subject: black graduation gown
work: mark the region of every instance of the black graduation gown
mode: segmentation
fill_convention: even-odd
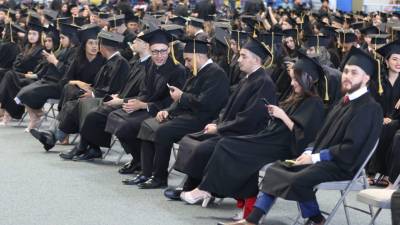
[[[46,64],[47,68],[45,74],[41,75],[41,79],[35,82],[24,87],[18,92],[17,97],[21,102],[23,104],[33,109],[41,109],[48,99],[59,99],[61,94],[61,87],[59,86],[59,82],[69,67],[76,56],[77,47],[62,49],[57,55],[58,63],[56,67],[54,64],[48,63]]]
[[[15,103],[14,99],[20,89],[36,80],[25,78],[24,74],[30,71],[34,72],[35,68],[39,63],[42,58],[42,52],[43,48],[40,46],[36,46],[27,54],[21,53],[18,55],[13,65],[13,69],[6,72],[0,84],[0,98],[1,108],[5,109],[13,118],[20,119],[24,112],[24,107]]]
[[[11,69],[15,60],[17,56],[20,52],[20,48],[19,48],[18,44],[11,42],[0,43],[0,70],[4,70]]]
[[[121,108],[121,106],[110,106],[102,105],[95,110],[89,113],[86,117],[80,132],[81,138],[86,140],[90,144],[99,146],[104,147],[109,147],[111,139],[111,134],[105,131],[106,124],[108,115],[113,111]],[[117,96],[122,99],[126,99],[131,98],[137,96],[140,92],[140,88],[143,84],[146,73],[152,61],[150,57],[142,62],[138,60],[132,65],[129,72],[128,79],[126,83]]]
[[[135,154],[140,154],[140,140],[136,138],[140,128],[141,123],[146,119],[156,115],[160,110],[169,106],[172,102],[167,84],[181,88],[185,83],[187,76],[185,67],[180,64],[175,65],[169,57],[167,61],[164,65],[159,67],[152,63],[151,63],[144,79],[144,85],[141,86],[139,94],[134,98],[144,102],[148,103],[148,110],[139,110],[129,114],[121,109],[117,109],[108,115],[105,131],[109,133],[114,134],[117,136],[127,153]],[[140,160],[140,156],[135,155],[134,160]]]
[[[323,122],[324,116],[323,104],[321,99],[315,96],[304,99],[299,104],[290,106],[286,111],[288,115],[295,124],[292,132],[280,119],[275,119],[262,131],[257,134],[223,138],[218,142],[212,155],[204,172],[204,176],[199,188],[221,196],[243,199],[256,196],[258,192],[258,171],[267,164],[278,160],[282,160],[296,157],[307,144],[313,141]]]
[[[102,98],[106,95],[109,95],[118,93],[126,82],[129,70],[129,65],[127,61],[121,55],[117,54],[110,59],[106,61],[106,62],[99,71],[96,76],[92,90],[93,90],[94,98]],[[63,107],[58,116],[59,122],[59,129],[68,134],[77,133],[79,129],[80,122],[84,122],[79,120],[80,116],[79,111],[79,104],[85,104],[85,99],[79,99],[66,102]]]
[[[106,61],[104,57],[99,53],[93,60],[89,62],[89,61],[86,57],[80,58],[78,57],[74,59],[67,71],[59,82],[59,85],[62,89],[60,99],[58,106],[58,110],[61,111],[63,103],[72,100],[76,100],[79,96],[79,90],[76,86],[66,85],[69,81],[74,80],[78,80],[84,82],[88,84],[93,84],[95,79],[96,75],[102,67]]]
[[[159,123],[153,118],[144,121],[138,134],[138,138],[146,141],[146,147],[142,144],[142,161],[143,171],[146,176],[150,176],[152,171],[155,172],[154,176],[159,179],[166,179],[168,175],[167,171],[172,145],[181,139],[186,134],[200,131],[209,122],[216,118],[219,112],[226,102],[229,94],[229,83],[226,73],[216,63],[210,63],[200,70],[197,75],[188,79],[183,89],[183,93],[179,101],[173,103],[167,110],[170,116],[169,120]],[[158,124],[158,127],[150,131],[145,125],[148,124]],[[150,145],[154,142],[154,147]],[[153,169],[153,162],[155,168]]]
[[[129,61],[133,57],[133,53],[129,45],[128,46],[128,42],[130,42],[132,43],[135,38],[135,35],[128,30],[124,30],[126,31],[122,34],[124,37],[123,43],[122,45],[122,49],[120,50],[121,56],[122,56],[127,60]]]
[[[376,82],[371,84],[370,89],[378,103],[380,104],[383,110],[384,117],[393,119],[389,124],[384,124],[380,137],[380,141],[376,152],[373,157],[370,161],[368,167],[368,173],[373,174],[379,173],[382,175],[388,175],[391,166],[388,162],[389,156],[393,154],[394,148],[392,148],[392,145],[396,131],[400,128],[400,123],[399,118],[400,114],[399,111],[394,108],[396,104],[400,99],[400,78],[398,77],[395,82],[393,87],[384,72],[382,75],[382,85],[383,91],[382,96],[378,94]]]
[[[226,106],[222,109],[218,119],[216,121],[218,132],[217,134],[204,134],[203,131],[185,136],[179,143],[179,151],[177,161],[175,165],[175,169],[197,179],[202,179],[203,171],[214,149],[216,143],[222,138],[228,136],[237,136],[257,133],[266,127],[269,118],[263,101],[260,101],[261,98],[265,98],[272,104],[276,104],[277,101],[275,91],[275,86],[270,77],[264,69],[260,68],[248,77],[243,79],[239,84],[237,88],[231,95]]]
[[[328,149],[333,159],[330,161],[322,161],[315,164],[298,166],[288,166],[279,162],[275,163],[270,167],[267,170],[263,180],[261,190],[266,193],[289,200],[304,202],[315,200],[314,186],[324,182],[346,180],[351,179],[369,154],[379,137],[383,120],[383,116],[381,108],[368,93],[367,93],[345,105],[338,103],[329,114],[314,143],[314,148],[313,153],[317,153],[324,149]]]

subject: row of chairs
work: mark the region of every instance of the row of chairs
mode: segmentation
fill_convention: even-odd
[[[328,215],[325,225],[332,224],[332,220],[341,206],[343,206],[347,225],[351,225],[349,209],[351,209],[371,215],[371,219],[368,224],[373,225],[383,209],[390,209],[391,204],[390,203],[391,196],[396,189],[375,189],[369,188],[369,186],[365,170],[366,165],[376,150],[379,140],[377,140],[373,148],[351,181],[329,182],[323,183],[315,187],[315,191],[320,190],[328,190],[339,191],[341,196],[330,213],[323,212]],[[118,165],[125,154],[121,146],[117,151],[116,147],[118,143],[118,139],[113,135],[110,147],[103,153],[103,160],[113,151],[117,152],[118,156],[115,163]],[[361,209],[361,208],[349,205],[346,200],[350,192],[354,192],[355,191],[359,192],[357,195],[357,200],[368,205],[368,210]],[[49,104],[49,108],[45,111],[44,120],[48,118],[56,118],[55,108],[59,101],[55,99],[50,99],[46,102]],[[174,143],[172,148],[173,162],[168,171],[170,174],[173,170],[179,149],[179,144]],[[301,224],[301,216],[300,212],[295,219],[293,225]],[[269,165],[267,165],[262,169],[260,171],[260,178],[264,175]],[[400,174],[393,185],[396,188],[400,182]],[[26,116],[26,113],[21,120],[20,125]],[[374,207],[378,209],[374,214]],[[74,138],[75,141],[79,135]]]

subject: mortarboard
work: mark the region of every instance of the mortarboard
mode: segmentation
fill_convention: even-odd
[[[120,26],[125,23],[125,15],[116,15],[109,17],[107,20],[108,23],[111,28],[114,28]]]
[[[193,17],[189,17],[187,20],[187,25],[190,25],[197,28],[201,28],[201,29],[203,28],[204,20],[202,19],[197,18]]]
[[[345,65],[354,65],[359,67],[364,70],[364,72],[373,78],[378,74],[380,77],[380,73],[378,73],[378,63],[371,55],[364,51],[360,49],[353,46],[352,46],[350,50],[343,61],[343,63],[341,66],[342,71]]]
[[[204,41],[193,39],[185,39],[187,40],[183,40],[186,44],[183,51],[184,53],[201,54],[208,54],[209,48],[208,50],[208,45],[209,43]],[[193,57],[193,75],[196,76],[197,74],[197,62],[196,57]]]
[[[400,54],[400,41],[398,40],[395,41],[390,43],[376,50],[377,54],[378,53],[386,59],[387,59],[393,54]]]
[[[170,21],[174,24],[181,25],[181,26],[185,26],[187,21],[184,17],[178,16],[176,17],[170,18],[169,21]]]
[[[45,18],[49,21],[52,22],[56,21],[58,14],[58,12],[50,9],[45,9],[43,13],[44,13]]]
[[[390,35],[388,34],[372,34],[367,36],[371,38],[371,44],[378,45],[386,44],[387,43],[387,39],[388,39]]]
[[[231,31],[230,39],[235,40],[236,43],[238,47],[238,49],[240,49],[242,45],[246,42],[249,37],[249,35],[248,33],[243,31],[242,31],[235,30]]]
[[[313,35],[315,36],[306,36],[307,39],[305,43],[304,42],[305,47],[309,48],[312,47],[316,47],[317,51],[318,51],[319,47],[325,47],[329,46],[330,40],[331,39],[327,36]]]
[[[116,33],[109,32],[102,30],[103,31],[99,32],[97,37],[99,40],[100,45],[102,45],[119,48],[124,39],[124,36]]]
[[[250,36],[246,43],[242,46],[242,49],[246,49],[250,51],[261,58],[262,61],[267,61],[265,60],[269,57],[267,56],[272,57],[273,54],[272,53],[269,49],[269,47],[264,43]],[[271,62],[272,64],[272,61]]]
[[[145,34],[141,37],[141,39],[148,43],[149,43],[149,45],[157,44],[159,43],[168,45],[169,43],[173,41],[173,37],[165,31],[160,29],[156,29]]]
[[[101,30],[101,28],[97,25],[93,24],[89,24],[81,27],[78,31],[78,37],[81,43],[84,44],[85,44],[88,39],[97,39],[98,34]]]

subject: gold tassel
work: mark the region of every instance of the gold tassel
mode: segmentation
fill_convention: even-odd
[[[230,44],[226,38],[225,36],[224,39],[228,47],[227,56],[227,62],[229,66],[231,62],[230,61],[230,50],[231,52]]]
[[[263,66],[265,69],[271,67],[273,63],[274,59],[273,49],[272,48],[272,52],[267,45],[263,42],[261,42],[261,43],[266,50],[268,51],[271,56],[271,59],[269,64],[268,65],[264,65],[268,62],[266,61]]]
[[[344,44],[345,42],[345,32],[343,32],[343,43],[341,44],[342,46],[342,52],[344,52],[345,48]]]
[[[45,36],[43,32],[40,32],[41,38],[41,43],[43,47],[45,43]]]
[[[253,38],[257,38],[256,30],[255,26],[253,30],[253,36],[252,34]]]
[[[175,41],[174,41],[170,43],[171,47],[171,53],[172,59],[174,64],[177,65],[179,64],[179,61],[176,59],[174,51],[174,45]]]
[[[380,66],[381,68],[380,62],[377,58],[376,60],[378,64],[378,91],[379,95],[382,95],[383,91],[383,89],[381,79],[381,70]]]
[[[13,36],[12,27],[12,23],[10,20],[10,39],[12,43],[14,43]]]
[[[329,100],[328,87],[328,81],[326,76],[324,74],[325,84],[325,92],[324,101],[329,101],[330,99]]]
[[[193,75],[196,76],[197,76],[197,66],[196,53],[195,44],[195,40],[193,40],[194,44],[193,57]]]

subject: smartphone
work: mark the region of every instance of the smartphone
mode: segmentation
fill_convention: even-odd
[[[166,84],[170,91],[173,92],[174,90],[175,89],[171,87],[173,86],[170,86],[168,83]]]
[[[113,99],[114,98],[109,95],[107,95],[103,98],[103,102],[107,102]]]
[[[271,105],[269,101],[265,98],[260,98],[261,101],[263,101],[265,105]]]

